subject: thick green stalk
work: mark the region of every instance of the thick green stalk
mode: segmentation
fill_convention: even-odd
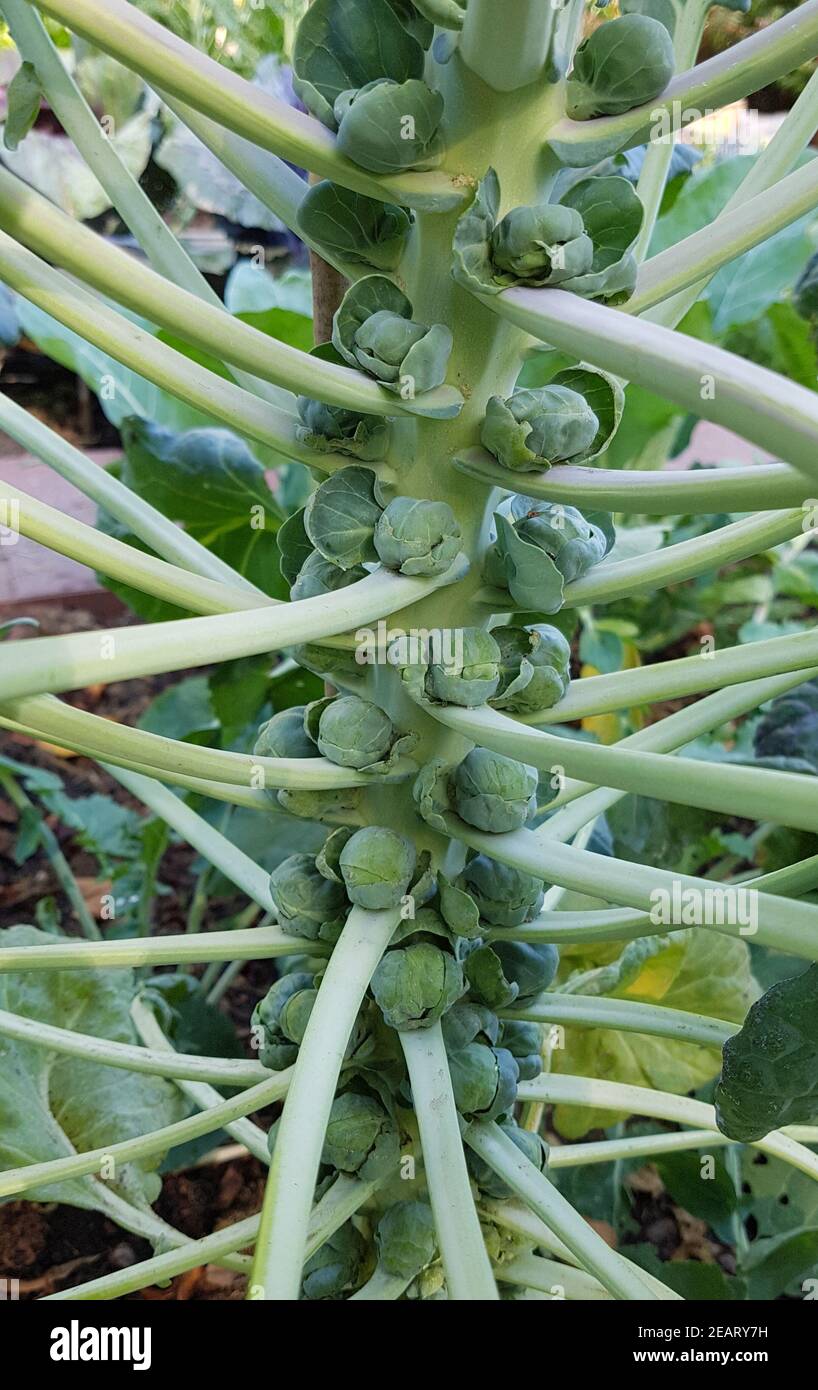
[[[192,573],[260,595],[259,591],[224,562],[101,467],[93,463],[66,440],[8,397],[0,393],[0,428],[24,448],[31,452],[145,542],[164,559]]]
[[[269,1162],[269,1154],[266,1133],[250,1120],[242,1117],[224,1124],[226,1132],[266,1166]],[[131,1014],[140,1037],[146,1045],[173,1055],[174,1048],[161,1029],[153,1013],[141,999],[136,998],[131,1007]],[[201,1111],[205,1112],[219,1106],[224,1099],[210,1083],[188,1078],[176,1078],[179,1089]]]
[[[662,1131],[653,1135],[628,1135],[610,1140],[552,1146],[549,1155],[549,1168],[555,1169],[597,1165],[625,1160],[634,1160],[698,1149],[710,1150],[715,1147],[737,1148],[738,1144],[720,1132],[705,1129],[676,1132]],[[781,1132],[791,1139],[807,1144],[818,1143],[818,1127],[789,1127]]]
[[[220,931],[192,934],[173,934],[148,938],[111,940],[98,943],[73,940],[45,946],[11,947],[0,949],[0,972],[43,970],[111,969],[230,960],[262,960],[303,953],[305,939],[286,935],[277,925],[240,931]],[[312,955],[327,955],[328,949],[322,942],[311,942],[309,948]]]
[[[521,1019],[540,1023],[547,1027],[554,1024],[583,1028],[606,1028],[667,1038],[720,1049],[729,1038],[739,1031],[740,1025],[673,1008],[634,1002],[626,999],[589,997],[579,994],[560,993],[544,993],[535,1002],[520,1008],[500,1010],[499,1017],[507,1019]]]
[[[700,417],[736,430],[746,439],[796,467],[814,482],[818,479],[818,398],[815,393],[777,374],[722,349],[562,290],[513,288],[483,300],[495,313],[551,345],[651,390],[661,381],[663,396]]]
[[[289,1076],[286,1072],[270,1078],[207,1110],[144,1135],[66,1157],[4,1170],[0,1175],[0,1197],[16,1196],[36,1188],[99,1172],[111,1161],[118,1165],[154,1157],[165,1153],[175,1146],[216,1131],[234,1120],[260,1110],[280,1099],[286,1092]]]
[[[655,470],[633,471],[559,465],[541,473],[512,474],[481,447],[465,450],[453,460],[455,467],[466,475],[511,492],[523,486],[527,496],[592,509],[596,508],[640,514],[685,515],[763,511],[775,506],[800,507],[814,492],[814,484],[786,464],[770,464],[689,470]]]
[[[730,764],[715,764],[695,759],[667,759],[665,755],[591,743],[534,730],[526,730],[504,713],[484,707],[474,710],[449,706],[433,708],[433,717],[474,742],[551,774],[566,775],[629,792],[731,814],[740,806],[744,815],[759,820],[768,820],[811,831],[818,831],[818,800],[811,776]]]
[[[747,96],[772,83],[815,55],[818,44],[818,2],[807,0],[780,19],[672,80],[661,96],[624,114],[582,121],[565,118],[548,132],[548,145],[561,162],[573,167],[589,167],[607,156],[649,140],[666,139],[711,109],[724,106]]]
[[[403,204],[440,212],[461,205],[466,191],[455,179],[440,171],[375,177],[338,153],[334,136],[315,120],[258,88],[203,54],[123,0],[38,0],[38,8],[145,78],[149,82],[241,136],[297,165],[377,199],[391,198]]]
[[[397,911],[370,913],[354,907],[329,960],[299,1051],[279,1126],[264,1202],[249,1297],[269,1301],[298,1300],[307,1239],[309,1214],[318,1175],[326,1128],[351,1031],[375,969],[398,923]]]
[[[502,19],[499,23],[495,0],[469,0],[465,13],[460,46],[460,54],[465,64],[495,91],[510,92],[542,78],[548,56],[557,7],[538,0],[505,0]]]
[[[252,789],[332,790],[371,785],[380,778],[335,764],[322,757],[293,759],[264,757],[199,746],[132,728],[78,709],[49,696],[32,696],[0,705],[0,725],[36,730],[36,735],[63,746],[71,746],[98,759],[119,758],[147,767],[157,776],[166,773],[173,777],[182,774],[198,783],[210,779],[219,783],[240,785]],[[411,774],[415,766],[408,759],[397,760],[388,777],[396,780]],[[249,804],[270,809],[262,794],[262,801]],[[162,803],[176,812],[175,804],[165,798]]]
[[[349,409],[378,415],[413,414],[432,416],[457,414],[461,404],[460,394],[446,385],[405,400],[354,369],[309,355],[190,295],[56,210],[43,218],[43,226],[59,225],[59,234],[37,235],[41,212],[31,209],[37,198],[20,184],[12,200],[8,189],[19,182],[4,174],[3,207],[10,206],[8,224],[67,265],[90,284],[212,354],[287,389]],[[7,284],[80,335],[131,368],[206,412],[218,414],[241,431],[281,449],[287,456],[320,465],[321,455],[300,445],[293,436],[297,418],[204,369],[133,324],[3,231],[0,235],[0,273]],[[243,427],[241,411],[248,413]]]
[[[162,1051],[83,1034],[0,1009],[0,1035],[65,1055],[132,1072],[234,1087],[250,1086],[270,1077],[269,1071],[256,1062]]]
[[[626,1300],[653,1300],[661,1297],[637,1270],[608,1245],[537,1168],[530,1162],[495,1123],[474,1122],[465,1129],[465,1141],[508,1185],[570,1250],[584,1269],[599,1280],[615,1298]],[[664,1297],[671,1300],[679,1298],[673,1291],[665,1290]]]
[[[460,577],[463,567],[458,565],[438,579],[416,579],[380,570],[346,588],[330,594],[237,614],[226,614],[48,638],[37,638],[14,644],[5,652],[0,687],[0,697],[4,700],[23,695],[57,693],[100,680],[105,682],[177,670],[182,653],[186,667],[260,654],[354,630],[390,615]]]
[[[591,1078],[565,1075],[549,1075],[519,1085],[518,1098],[560,1104],[617,1110],[695,1127],[716,1130],[714,1106],[693,1099],[647,1088]],[[774,1131],[751,1145],[772,1157],[780,1158],[813,1178],[818,1178],[818,1155],[782,1131]]]
[[[695,902],[706,903],[705,891],[720,888],[731,902],[729,888],[696,877],[629,862],[542,840],[532,831],[523,830],[507,834],[491,834],[473,829],[454,816],[447,816],[446,823],[449,834],[475,849],[551,883],[612,903],[633,907],[650,914],[660,901],[672,905],[673,894],[692,890]],[[751,935],[753,941],[810,961],[818,960],[818,908],[762,891],[754,896],[758,922],[742,927],[738,922],[716,921],[695,928],[735,937]],[[658,914],[653,926],[666,925]],[[681,922],[676,930],[688,924]]]
[[[199,614],[211,614],[256,609],[262,604],[275,605],[278,601],[248,589],[201,576],[145,553],[71,517],[44,503],[6,482],[0,480],[0,504],[12,503],[12,508],[7,514],[13,517],[17,531],[56,552],[69,557],[123,583]]]
[[[497,1277],[500,1281],[514,1286],[536,1290],[557,1299],[584,1301],[595,1301],[610,1300],[612,1296],[600,1281],[583,1272],[533,1254],[520,1256],[497,1267]]]
[[[498,1298],[496,1287],[473,1200],[442,1032],[439,1021],[430,1028],[401,1032],[400,1039],[408,1071],[419,1129],[424,1166],[450,1300],[491,1301]]]

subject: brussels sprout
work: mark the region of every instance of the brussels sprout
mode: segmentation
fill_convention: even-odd
[[[374,973],[371,985],[373,995],[383,1014],[386,1023],[392,1028],[410,1030],[428,1027],[441,1018],[463,993],[464,983],[461,965],[450,952],[429,942],[416,942],[387,952]]]
[[[458,1110],[464,1117],[491,1120],[510,1111],[515,1102],[519,1075],[516,1060],[507,1050],[474,1042],[448,1056],[455,1101]]]
[[[344,696],[332,700],[324,708],[318,725],[317,742],[320,752],[336,764],[360,770],[371,767],[385,759],[395,739],[394,726],[386,713],[376,705],[357,696]]]
[[[312,940],[320,939],[322,928],[345,919],[348,904],[342,885],[327,880],[318,870],[313,857],[305,854],[294,854],[283,860],[270,876],[270,890],[283,928],[290,933]]]
[[[482,854],[472,859],[466,866],[458,881],[459,886],[471,896],[484,920],[495,927],[515,927],[532,920],[541,909],[544,896],[544,885],[541,880],[523,871],[500,863]]]
[[[596,513],[594,522],[585,517],[578,509],[560,504],[544,502],[523,496],[515,496],[510,503],[510,515],[496,512],[497,538],[486,559],[485,576],[489,584],[505,586],[520,607],[556,613],[562,605],[564,584],[580,577],[605,557],[614,540],[612,528],[605,529],[601,523],[605,514]]]
[[[545,1172],[548,1160],[548,1146],[538,1134],[523,1129],[508,1120],[499,1126],[527,1160],[533,1164],[540,1172]],[[506,1200],[513,1195],[512,1190],[473,1150],[466,1148],[467,1167],[482,1193],[497,1200]]]
[[[336,591],[367,577],[367,571],[358,566],[346,569],[342,569],[326,559],[316,549],[305,561],[290,591],[291,600],[311,598]]]
[[[281,809],[294,816],[333,825],[360,825],[361,787],[334,790],[306,791],[279,790],[276,799]]]
[[[302,1298],[312,1301],[338,1298],[356,1286],[359,1281],[366,1254],[366,1246],[363,1238],[351,1222],[347,1222],[331,1235],[321,1247],[303,1266]]]
[[[467,956],[464,966],[466,977],[474,994],[491,1009],[505,1008],[516,1001],[522,1004],[530,1002],[546,989],[555,976],[559,962],[558,948],[552,944],[538,945],[516,942],[495,941],[490,944],[479,946]]]
[[[437,1251],[436,1229],[431,1208],[428,1203],[421,1201],[404,1201],[395,1203],[384,1213],[378,1224],[375,1235],[380,1265],[390,1274],[410,1280],[415,1278],[423,1269],[435,1259]]]
[[[394,204],[381,202],[326,180],[321,180],[306,191],[298,207],[298,226],[306,237],[349,263],[369,265],[381,270],[395,270],[400,262],[411,225],[410,216],[404,209]]]
[[[294,1039],[282,1024],[282,1015],[288,1005],[304,993],[313,994],[313,975],[302,971],[294,971],[277,980],[264,997],[256,1005],[251,1018],[251,1026],[260,1033],[259,1059],[264,1066],[276,1071],[283,1070],[293,1064],[297,1057],[300,1038]]]
[[[416,854],[412,843],[388,828],[369,826],[354,833],[345,845],[340,855],[340,868],[349,897],[354,904],[369,910],[382,910],[398,906],[407,892],[415,870]]]
[[[397,1125],[382,1104],[372,1096],[346,1091],[335,1098],[332,1104],[321,1157],[322,1163],[347,1174],[356,1174],[364,1181],[371,1181],[386,1176],[391,1169],[397,1169],[400,1153],[400,1144]]]
[[[582,216],[573,209],[553,202],[514,208],[494,227],[489,240],[489,255],[494,272],[495,283],[501,286],[526,285],[533,287],[555,286],[572,277],[586,272],[591,268],[593,257],[593,244],[585,232]]]
[[[520,1080],[532,1080],[539,1076],[543,1069],[541,1050],[542,1036],[540,1027],[537,1023],[520,1020],[505,1019],[502,1024],[501,1043],[514,1056],[518,1063]]]
[[[359,465],[349,465],[325,479],[311,496],[304,510],[303,521],[305,532],[311,542],[326,560],[345,571],[377,558],[373,542],[374,529],[383,509],[383,500],[378,479],[373,470]]]
[[[453,340],[449,329],[441,325],[426,326],[412,321],[412,304],[393,282],[382,276],[369,276],[360,280],[350,287],[334,317],[332,342],[346,362],[373,377],[385,387],[399,394],[412,396],[439,387],[444,381]]]
[[[582,120],[598,116],[621,114],[654,99],[665,89],[674,73],[674,46],[668,30],[661,22],[647,15],[627,14],[600,25],[577,48],[567,90],[568,113],[573,119]]]
[[[533,390],[519,390],[506,400],[498,396],[489,398],[481,434],[482,443],[504,467],[516,471],[537,471],[568,460],[580,461],[586,457],[594,444],[599,428],[598,418],[580,393],[563,386],[552,385]]]
[[[561,282],[563,290],[613,305],[620,305],[628,299],[635,289],[637,265],[633,249],[642,228],[645,214],[643,205],[630,180],[619,175],[590,177],[574,185],[563,196],[562,202],[580,214],[593,245],[593,262],[589,269]]]
[[[410,5],[393,0],[368,0],[365,6],[350,0],[313,0],[297,26],[292,62],[294,88],[308,109],[332,130],[337,126],[332,107],[341,93],[362,88],[376,80],[389,77],[400,82],[423,77],[426,44],[429,40],[429,26]]]
[[[499,685],[499,665],[500,651],[494,636],[483,628],[463,628],[458,633],[459,640],[455,644],[455,659],[449,662],[431,661],[426,672],[424,687],[427,697],[436,701],[471,708],[481,706],[494,695]]]
[[[382,460],[386,452],[389,435],[388,425],[383,419],[323,403],[300,395],[297,399],[297,407],[301,425],[296,427],[296,438],[309,448],[321,453],[337,453],[368,461]]]
[[[570,684],[571,647],[565,636],[553,626],[542,624],[521,628],[509,626],[496,629],[493,634],[500,651],[500,679],[498,691],[489,701],[493,706],[519,714],[550,708],[564,697]]]
[[[382,77],[361,88],[341,93],[335,102],[333,116],[338,125],[337,146],[339,152],[361,167],[377,174],[389,174],[411,169],[424,170],[433,168],[441,162],[445,148],[439,133],[444,107],[443,98],[420,80],[413,78],[401,83]]]
[[[378,520],[374,534],[375,549],[383,565],[406,575],[431,576],[445,573],[451,566],[460,551],[463,537],[456,517],[449,504],[400,496],[390,502]]]
[[[304,727],[304,706],[294,706],[276,713],[260,727],[253,751],[255,756],[262,757],[302,758],[319,756],[319,751],[314,742],[306,733]]]
[[[458,815],[469,824],[487,832],[502,833],[517,830],[525,825],[535,809],[538,775],[535,769],[498,753],[478,747],[473,749],[456,768],[452,780],[454,803]]]
[[[441,1026],[447,1053],[451,1055],[475,1042],[481,1042],[490,1046],[498,1045],[501,1027],[500,1022],[496,1015],[485,1006],[468,999],[460,999],[443,1017]]]

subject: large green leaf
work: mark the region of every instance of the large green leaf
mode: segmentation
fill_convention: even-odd
[[[179,1091],[168,1081],[82,1061],[3,1037],[0,1041],[0,1167],[6,1169],[66,1157],[74,1153],[107,1146],[170,1124],[182,1117],[184,1110]],[[114,1041],[138,1043],[128,1012],[135,988],[131,971],[84,970],[13,973],[0,975],[0,1007],[26,1017]],[[56,1201],[91,1209],[101,1205],[101,1179],[88,1177],[37,1188],[26,1195],[36,1201]],[[149,1175],[159,1162],[159,1155],[140,1166],[126,1165],[109,1185],[120,1193],[155,1200],[155,1182]],[[19,947],[52,944],[58,939],[25,924],[0,931],[1,945]]]
[[[740,1023],[757,992],[750,970],[747,944],[700,928],[674,937],[666,963],[659,952],[648,955],[642,972],[633,979],[625,972],[625,988],[613,987],[615,997],[700,1013]],[[570,1029],[565,1029],[565,1046],[553,1052],[553,1070],[566,1074],[577,1074],[683,1094],[704,1084],[718,1074],[719,1051],[680,1041],[607,1029]],[[578,1138],[593,1128],[606,1128],[620,1118],[611,1112],[559,1105],[555,1113],[556,1127],[567,1138]],[[571,958],[571,963],[594,964],[594,957]]]

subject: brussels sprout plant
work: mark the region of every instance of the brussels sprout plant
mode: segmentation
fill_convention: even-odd
[[[816,79],[706,229],[649,254],[674,150],[665,128],[742,99],[818,53],[818,0],[809,0],[699,70],[694,66],[710,0],[630,1],[586,28],[583,0],[315,0],[303,10],[291,56],[299,110],[227,70],[122,0],[0,0],[13,40],[145,258],[137,259],[57,209],[15,174],[0,170],[0,281],[109,369],[118,400],[160,399],[242,437],[244,468],[234,467],[220,436],[218,498],[205,526],[177,526],[128,473],[107,472],[0,396],[0,424],[105,509],[97,532],[4,485],[21,533],[72,556],[161,607],[157,621],[5,643],[0,679],[0,726],[95,759],[247,899],[251,915],[236,929],[104,937],[92,920],[85,941],[21,925],[0,941],[0,1115],[0,1197],[90,1206],[154,1245],[154,1253],[69,1289],[70,1298],[113,1299],[214,1262],[245,1275],[251,1301],[547,1298],[675,1301],[690,1289],[686,1264],[646,1268],[638,1246],[612,1247],[581,1210],[583,1143],[545,1143],[595,1133],[592,1158],[624,1175],[662,1154],[673,1177],[716,1150],[741,1194],[741,1143],[754,1146],[806,1184],[818,1180],[818,959],[815,632],[767,622],[765,579],[782,542],[808,547],[818,486],[818,400],[806,367],[795,382],[676,328],[718,273],[818,207],[818,185],[805,152],[818,126]],[[344,280],[310,353],[227,311],[100,130],[40,15],[140,75],[267,209],[312,248],[316,289],[327,266]],[[261,1211],[195,1240],[153,1213],[163,1155],[224,1128],[269,1169]],[[638,634],[640,608],[606,621],[606,605],[635,595],[660,606],[666,590],[757,555],[759,572],[736,582],[757,640],[702,648],[663,662]],[[107,720],[61,698],[73,690],[226,663],[224,737],[173,737]],[[625,386],[737,432],[779,464],[681,472],[617,463]],[[250,1024],[252,1059],[173,1049],[168,1001],[148,973],[157,964],[186,980],[248,960],[265,983]],[[76,1148],[51,1115],[44,1144],[31,1146],[2,1077],[30,1076],[32,1098],[77,1067],[71,1095],[114,1091],[119,1069],[150,1099]],[[691,873],[656,863],[652,840],[610,839],[624,797],[710,821]],[[789,838],[785,858],[752,883],[739,870],[757,823]],[[752,944],[775,957],[778,982],[766,996],[754,978],[735,894],[752,894]],[[743,735],[715,756],[706,736],[748,714],[755,720],[756,764]],[[218,513],[240,496],[253,570],[235,564],[236,513]],[[279,490],[257,530],[258,492],[272,463]],[[262,679],[270,701],[248,721],[244,682]],[[107,1149],[131,1177],[109,1185],[99,1165]],[[709,1264],[731,1299],[748,1286]],[[663,517],[683,517],[683,538],[668,542]],[[74,1004],[82,987],[108,1022]],[[222,805],[255,831],[225,829]],[[695,916],[719,892],[720,916]],[[602,666],[617,642],[620,670]],[[625,176],[640,147],[642,174]]]

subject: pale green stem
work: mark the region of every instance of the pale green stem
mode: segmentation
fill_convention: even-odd
[[[425,1172],[446,1279],[449,1298],[455,1301],[493,1301],[498,1295],[472,1194],[441,1026],[438,1022],[429,1028],[401,1032],[399,1036],[407,1066],[419,1131]]]
[[[647,148],[636,191],[644,209],[644,217],[641,232],[633,249],[638,262],[643,261],[647,253],[662,201],[673,153],[673,141],[652,143]],[[707,14],[710,8],[710,0],[688,0],[688,3],[675,6],[675,28],[673,34],[676,72],[686,71],[695,65]]]
[[[674,753],[685,745],[798,686],[818,674],[818,667],[754,682],[750,681],[714,693],[618,741],[615,747],[662,753]],[[623,793],[582,781],[565,780],[557,796],[547,805],[549,812],[573,802],[572,808],[551,816],[538,833],[546,838],[566,840],[621,799]]]
[[[607,156],[649,140],[668,139],[706,111],[735,102],[772,83],[815,56],[818,45],[818,2],[807,0],[785,16],[688,71],[673,78],[660,97],[620,115],[580,121],[565,118],[548,131],[548,144],[560,161],[572,167],[589,167]]]
[[[383,779],[335,764],[323,757],[282,759],[201,747],[134,728],[77,709],[51,696],[32,696],[0,705],[0,725],[31,729],[37,736],[66,747],[70,745],[100,760],[122,758],[151,770],[151,775],[183,775],[195,781],[240,785],[261,792],[260,800],[250,804],[269,811],[273,803],[264,794],[264,788],[287,788],[299,790],[329,790],[379,784]],[[404,758],[395,762],[388,780],[404,778],[415,766]]]
[[[225,563],[100,466],[93,463],[67,441],[8,397],[0,393],[0,428],[125,526],[166,560],[195,574],[233,586],[242,587],[259,596],[260,592]]]
[[[156,815],[160,817],[249,897],[267,911],[275,909],[269,886],[269,875],[248,856],[194,811],[172,791],[151,779],[108,766],[107,771]]]
[[[566,696],[554,707],[521,716],[518,722],[532,725],[572,722],[595,715],[723,688],[736,683],[769,677],[791,671],[807,671],[818,663],[818,633],[814,630],[713,651],[703,648],[700,654],[606,675],[583,678],[573,682]]]
[[[740,807],[743,815],[760,821],[767,820],[811,831],[818,831],[818,803],[813,780],[809,775],[731,764],[715,764],[696,759],[668,759],[664,754],[636,751],[615,745],[600,745],[539,731],[523,729],[515,720],[487,706],[473,710],[441,705],[430,710],[436,719],[475,743],[559,777],[567,775],[598,785],[730,814]]]
[[[795,467],[815,482],[818,478],[818,397],[816,393],[726,350],[562,290],[514,288],[481,300],[492,311],[554,347],[653,391],[660,382],[663,397],[702,418],[738,431],[744,438]]]
[[[501,1282],[520,1287],[538,1290],[556,1300],[597,1301],[610,1300],[612,1296],[600,1281],[582,1271],[532,1254],[520,1256],[496,1267],[496,1276]]]
[[[249,930],[166,935],[149,938],[111,940],[100,942],[69,941],[55,945],[0,948],[0,972],[39,970],[73,970],[95,968],[108,969],[232,960],[262,960],[304,953],[305,939],[287,935],[277,926]],[[328,948],[322,942],[309,942],[310,955],[328,955]]]
[[[16,234],[37,245],[96,288],[208,352],[283,387],[349,409],[377,415],[413,414],[442,417],[457,415],[463,400],[455,388],[443,386],[406,400],[354,369],[319,359],[254,328],[168,282],[147,267],[54,208],[42,215],[37,196],[10,175],[1,175],[3,197],[0,224],[13,226]],[[301,445],[295,438],[297,418],[193,362],[119,314],[3,231],[0,235],[0,275],[10,287],[122,363],[204,411],[219,415],[244,433],[281,449],[288,456],[321,466],[322,455]],[[241,411],[248,415],[242,427]]]
[[[0,1009],[0,1035],[65,1055],[135,1073],[239,1087],[257,1084],[270,1076],[270,1072],[258,1062],[175,1053],[166,1054],[157,1050],[82,1034]]]
[[[455,468],[467,475],[510,492],[523,485],[527,496],[592,509],[596,508],[640,514],[683,515],[763,511],[775,506],[800,507],[814,493],[814,484],[785,464],[762,464],[738,467],[633,471],[557,465],[541,473],[510,474],[485,449],[475,448],[461,451],[453,460]]]
[[[44,503],[6,482],[0,480],[0,501],[12,504],[6,515],[13,520],[13,529],[58,553],[69,557],[125,584],[199,614],[213,614],[255,609],[265,603],[274,607],[279,601],[256,593],[246,588],[229,586],[151,556]]]
[[[118,1298],[153,1284],[160,1284],[189,1269],[220,1260],[226,1254],[253,1245],[258,1230],[260,1217],[254,1216],[228,1226],[207,1237],[191,1242],[182,1249],[171,1251],[54,1295],[48,1295],[46,1300],[83,1301]],[[374,1186],[341,1176],[313,1209],[310,1220],[306,1253],[308,1258],[315,1253],[344,1222],[349,1219],[372,1194]]]
[[[354,630],[391,615],[460,577],[463,567],[457,564],[447,575],[434,579],[409,578],[382,569],[335,593],[236,614],[226,614],[38,639],[7,645],[0,682],[0,698],[64,691],[98,681],[120,680],[177,670],[182,659],[186,668],[265,653]]]
[[[145,1045],[170,1054],[174,1054],[174,1048],[163,1032],[152,1012],[138,996],[132,1003],[131,1014],[137,1030]],[[246,1117],[224,1123],[225,1131],[265,1165],[269,1165],[269,1153],[266,1133]],[[206,1082],[176,1077],[177,1085],[183,1093],[200,1111],[207,1112],[222,1104],[223,1098],[213,1086]]]
[[[223,971],[221,975],[207,992],[206,1001],[210,1005],[215,1007],[240,973],[244,963],[239,961],[232,961]]]
[[[789,175],[769,189],[762,192],[651,259],[642,267],[634,295],[622,308],[627,314],[639,314],[677,293],[712,277],[722,267],[768,239],[784,228],[814,210],[818,202],[818,173],[813,160]]]
[[[399,921],[397,910],[374,913],[353,907],[330,958],[299,1051],[279,1126],[266,1190],[249,1297],[270,1301],[292,1301],[299,1297],[311,1202],[319,1170],[326,1128],[350,1034],[372,976]]]
[[[467,0],[459,52],[463,62],[495,91],[510,92],[542,78],[549,52],[551,38],[557,7],[538,0],[504,0],[502,19],[498,20],[496,0]]]
[[[197,50],[123,0],[38,0],[38,8],[145,78],[151,84],[185,102],[241,136],[295,164],[382,201],[386,198],[429,211],[449,211],[463,202],[466,193],[453,177],[439,171],[375,177],[338,153],[334,136],[320,123],[246,81]]]
[[[714,1107],[703,1102],[647,1088],[593,1078],[564,1075],[550,1075],[519,1084],[518,1098],[542,1101],[546,1103],[615,1110],[717,1131]],[[762,1139],[753,1142],[751,1146],[773,1157],[779,1158],[818,1180],[818,1155],[781,1131],[773,1131]]]
[[[501,1018],[533,1021],[548,1026],[558,1024],[582,1028],[606,1028],[684,1041],[702,1046],[721,1049],[726,1041],[738,1032],[741,1025],[677,1009],[635,1002],[627,999],[595,997],[559,992],[540,995],[536,1001],[523,1007],[498,1011]]]
[[[789,172],[810,142],[818,126],[818,72],[814,72],[770,142],[760,153],[740,185],[728,201],[720,216],[728,215],[774,184]],[[647,314],[652,320],[673,327],[681,321],[689,309],[709,283],[709,279],[702,279],[688,289],[659,305]],[[711,224],[711,232],[717,224]]]
[[[680,894],[693,889],[695,902],[707,903],[707,890],[720,889],[727,899],[724,915],[738,916],[733,895],[737,890],[696,877],[618,859],[539,839],[534,832],[523,830],[506,834],[492,834],[476,830],[451,814],[444,819],[449,834],[482,853],[550,882],[598,899],[636,908],[649,914],[656,909],[658,891],[672,904],[674,890]],[[753,941],[810,961],[818,960],[818,907],[760,891],[753,898],[758,920],[757,927],[717,921],[695,928],[734,937],[752,936]],[[726,910],[733,902],[733,913]]]
[[[549,1154],[549,1169],[556,1169],[609,1163],[615,1161],[645,1159],[666,1154],[721,1147],[738,1148],[738,1141],[729,1140],[722,1132],[705,1129],[695,1129],[678,1132],[663,1131],[653,1135],[627,1135],[611,1140],[551,1146]],[[781,1131],[787,1137],[805,1144],[818,1144],[818,1127],[794,1126]]]
[[[598,1279],[615,1298],[626,1300],[653,1300],[661,1296],[641,1276],[639,1272],[608,1245],[537,1168],[526,1158],[506,1134],[494,1123],[474,1122],[465,1129],[465,1142],[486,1162],[574,1254],[584,1270]],[[665,1299],[675,1299],[679,1296],[667,1289],[664,1294]]]
[[[98,1173],[111,1162],[117,1165],[138,1161],[168,1152],[172,1148],[220,1129],[234,1120],[260,1110],[280,1099],[286,1092],[289,1074],[281,1073],[205,1111],[144,1135],[75,1155],[5,1170],[0,1173],[0,1197],[16,1196],[36,1188]]]
[[[0,784],[8,797],[21,814],[28,812],[38,819],[36,833],[40,844],[50,863],[56,879],[79,923],[86,938],[92,940],[101,940],[101,933],[83,897],[69,863],[63,854],[56,836],[46,821],[43,811],[37,808],[9,771],[0,767]]]
[[[120,1227],[149,1241],[154,1245],[170,1246],[175,1249],[188,1248],[192,1243],[191,1239],[153,1214],[150,1209],[135,1205],[101,1183],[93,1183],[95,1207]],[[242,1273],[246,1271],[249,1261],[244,1255],[225,1254],[217,1263]]]

